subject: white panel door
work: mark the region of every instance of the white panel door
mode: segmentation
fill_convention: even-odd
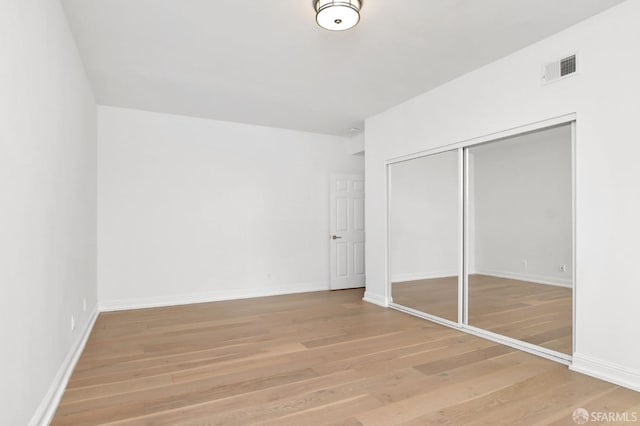
[[[331,216],[330,223],[330,286],[331,290],[361,287],[365,286],[365,234],[364,211],[364,176],[358,175],[340,175],[336,174],[331,176],[330,212]]]

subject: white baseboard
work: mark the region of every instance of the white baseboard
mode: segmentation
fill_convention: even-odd
[[[569,369],[581,373],[603,380],[640,392],[640,371],[636,371],[611,363],[577,353],[573,354],[573,362]]]
[[[96,304],[89,319],[86,323],[84,330],[78,337],[72,346],[60,367],[48,390],[28,424],[31,426],[42,426],[49,425],[51,422],[76,364],[82,353],[93,328],[98,315],[98,308]]]
[[[374,304],[380,306],[385,307],[385,308],[389,306],[389,302],[385,296],[383,296],[366,291],[365,291],[363,299],[366,302]]]
[[[572,288],[572,279],[567,279],[527,274],[516,272],[487,269],[476,269],[475,271],[469,274],[487,275],[497,277],[531,282],[556,286],[570,288]]]
[[[458,271],[452,270],[454,271],[445,271],[430,273],[408,273],[396,274],[391,277],[391,282],[393,283],[413,281],[442,278],[453,277],[458,275]]]
[[[260,288],[200,293],[184,294],[139,298],[112,300],[100,301],[100,311],[103,312],[171,306],[201,303],[262,297],[291,294],[321,291],[329,290],[329,282],[318,282],[316,283],[304,283],[295,285],[269,288]]]

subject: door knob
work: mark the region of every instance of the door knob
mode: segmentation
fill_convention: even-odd
[[[332,235],[332,237],[330,237],[334,240],[343,238],[340,236]]]

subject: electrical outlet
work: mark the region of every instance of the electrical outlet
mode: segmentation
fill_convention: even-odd
[[[71,315],[71,331],[74,331],[75,329],[76,323],[76,319],[74,315]]]
[[[561,272],[566,272],[567,268],[566,265],[563,264],[559,266],[561,267],[559,268]]]
[[[527,269],[528,267],[528,262],[525,258],[523,261],[522,259],[522,265],[523,269]]]
[[[83,302],[82,306],[83,308],[83,312],[86,312],[87,306],[86,298],[83,298]]]

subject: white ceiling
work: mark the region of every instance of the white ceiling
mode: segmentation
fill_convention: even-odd
[[[339,135],[347,135],[351,127],[362,128],[364,119],[430,89],[559,31],[622,1],[612,0],[364,0],[360,25],[345,32],[330,32],[316,26],[312,0],[62,0],[96,95],[100,104]]]

